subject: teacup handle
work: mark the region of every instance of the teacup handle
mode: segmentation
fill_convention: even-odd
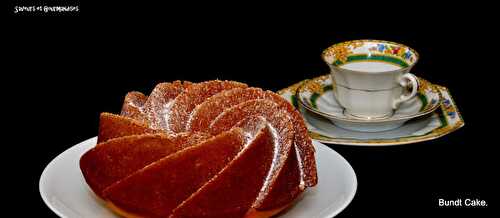
[[[404,88],[411,87],[411,91],[410,94],[404,94],[402,95],[398,98],[393,101],[393,106],[392,104],[393,109],[397,109],[401,103],[402,103],[412,98],[417,94],[418,88],[418,84],[416,76],[410,73],[404,73],[399,79],[399,84]]]

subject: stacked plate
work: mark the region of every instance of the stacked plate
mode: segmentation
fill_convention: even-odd
[[[329,74],[309,80],[305,80],[279,91],[280,95],[287,99],[302,112],[309,129],[310,134],[314,139],[326,143],[353,145],[395,145],[412,143],[429,140],[445,135],[463,126],[464,123],[448,90],[444,87],[432,84],[422,78],[418,78],[419,88],[416,97],[404,102],[390,117],[379,119],[360,119],[345,115],[344,110],[336,100],[333,93],[335,88]]]

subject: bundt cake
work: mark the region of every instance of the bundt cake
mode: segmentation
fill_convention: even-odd
[[[214,80],[199,83],[181,82],[159,83],[148,97],[140,92],[130,92],[126,95],[120,115],[101,113],[97,145],[80,158],[80,168],[87,183],[94,193],[106,202],[107,206],[120,215],[127,217],[271,217],[286,208],[308,187],[315,186],[317,182],[316,167],[312,143],[301,115],[292,105],[273,92],[251,87],[239,82]]]

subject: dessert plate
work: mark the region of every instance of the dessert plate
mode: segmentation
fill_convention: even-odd
[[[330,75],[326,75],[310,80],[306,81],[296,90],[296,95],[300,106],[313,113],[324,117],[330,120],[336,125],[345,129],[363,132],[378,132],[390,130],[399,127],[409,120],[414,118],[423,116],[431,113],[438,108],[441,96],[438,90],[431,84],[423,79],[419,79],[419,88],[416,96],[408,101],[403,102],[391,117],[382,119],[366,119],[356,118],[344,114],[344,109],[338,102],[334,96],[334,91],[335,87],[332,85],[332,81]]]
[[[394,130],[373,133],[348,130],[335,126],[328,119],[308,111],[301,110],[308,127],[309,133],[312,138],[324,143],[363,146],[382,146],[408,144],[413,143],[430,140],[446,135],[458,129],[465,124],[452,97],[448,89],[445,87],[437,85],[432,85],[438,90],[442,97],[437,110],[424,116],[410,120]],[[297,90],[305,80],[277,92],[296,107],[300,106],[295,94]],[[320,79],[320,77],[314,79]]]
[[[51,210],[61,217],[68,217],[75,218],[86,217],[114,218],[119,216],[106,208],[101,200],[97,198],[87,185],[81,173],[79,166],[79,162],[81,155],[96,145],[97,138],[95,137],[78,144],[68,149],[56,157],[47,165],[42,174],[40,179],[39,186],[40,193],[43,200]],[[315,187],[309,188],[306,191],[291,207],[276,217],[283,218],[299,218],[303,217],[320,218],[329,218],[339,213],[350,203],[354,196],[357,188],[357,180],[354,171],[349,163],[339,154],[325,145],[317,141],[313,141],[316,151],[317,170],[319,182]]]

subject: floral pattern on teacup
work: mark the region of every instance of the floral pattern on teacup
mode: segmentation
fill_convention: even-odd
[[[387,44],[385,43],[378,43],[378,44],[368,49],[370,51],[376,52],[378,53],[391,55],[399,57],[412,63],[415,59],[414,55],[408,48],[400,46]]]
[[[383,56],[388,57],[395,58],[405,63],[405,67],[414,64],[418,58],[418,54],[410,48],[404,45],[392,42],[385,41],[379,40],[354,40],[352,41],[341,42],[331,46],[324,51],[322,56],[326,62],[330,64],[339,65],[344,63],[349,62],[350,58],[356,56],[365,55],[370,60],[371,55],[376,56]],[[355,59],[359,61],[359,57]]]
[[[346,62],[349,55],[353,54],[353,49],[360,47],[364,45],[364,42],[358,41],[346,41],[348,42],[343,42],[335,45],[327,49],[324,53],[324,55],[331,56],[335,57],[335,59],[342,62]]]

